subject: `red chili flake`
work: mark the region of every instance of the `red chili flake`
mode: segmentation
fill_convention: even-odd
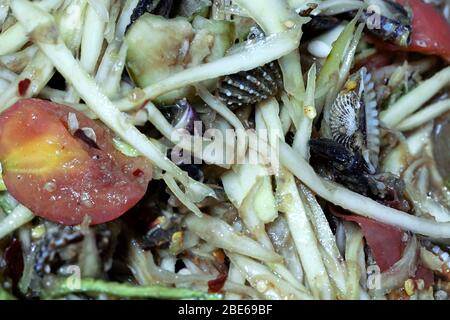
[[[208,281],[208,292],[211,293],[217,293],[221,291],[227,279],[228,275],[227,273],[221,273],[217,278],[212,280]]]
[[[27,78],[26,78],[22,80],[18,83],[18,92],[20,96],[24,96],[26,93],[31,83],[31,80]]]
[[[141,169],[137,169],[133,171],[133,176],[138,177],[140,177],[144,175],[144,173]]]

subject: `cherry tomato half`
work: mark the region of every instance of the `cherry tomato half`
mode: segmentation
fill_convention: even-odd
[[[0,115],[0,160],[2,164],[4,181],[8,190],[17,200],[39,216],[52,221],[69,225],[80,224],[86,216],[90,216],[92,225],[114,220],[132,207],[143,197],[151,177],[151,164],[143,157],[127,157],[115,149],[109,129],[71,108],[66,106],[37,99],[25,99],[16,103]],[[69,114],[78,124],[69,126]]]

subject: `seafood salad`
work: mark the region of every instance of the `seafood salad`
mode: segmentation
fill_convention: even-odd
[[[0,0],[0,299],[140,299],[449,300],[450,291],[450,2],[443,0]]]

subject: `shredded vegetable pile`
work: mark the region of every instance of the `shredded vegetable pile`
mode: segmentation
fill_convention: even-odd
[[[449,300],[450,285],[450,4],[444,0],[0,0],[0,299],[278,299]]]

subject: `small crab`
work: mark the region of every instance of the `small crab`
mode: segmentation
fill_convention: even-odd
[[[311,163],[320,174],[344,185],[355,192],[388,202],[403,203],[404,185],[402,180],[398,177],[389,173],[378,172],[378,162],[380,147],[380,131],[376,99],[376,95],[370,75],[364,67],[352,74],[349,78],[333,103],[324,109],[324,115],[320,132],[321,137],[310,141]]]
[[[374,174],[378,164],[378,159],[380,147],[380,132],[376,98],[376,94],[374,90],[374,85],[371,79],[371,74],[363,67],[355,73],[350,76],[343,88],[332,105],[328,108],[324,108],[324,116],[321,129],[322,136],[335,141],[354,152],[360,153],[367,163],[369,172]]]

